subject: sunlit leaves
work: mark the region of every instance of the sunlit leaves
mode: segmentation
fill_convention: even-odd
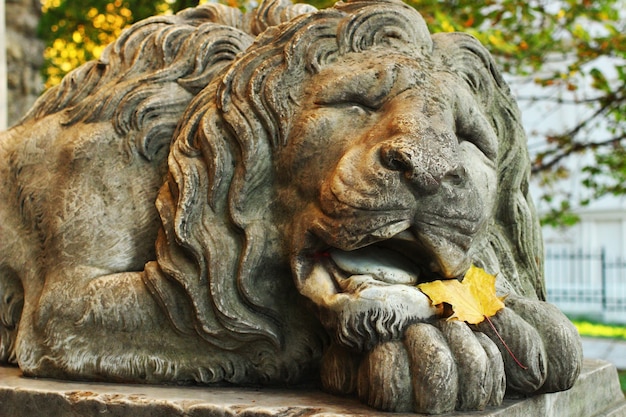
[[[99,57],[105,45],[116,39],[124,28],[133,22],[133,14],[128,5],[120,0],[108,3],[102,2],[91,2],[89,7],[84,4],[71,4],[69,0],[44,0],[43,5],[44,14],[40,23],[40,35],[49,42],[44,54],[46,60],[47,86],[56,85],[67,72],[89,60]],[[46,25],[50,29],[46,33]]]
[[[44,54],[46,63],[43,70],[47,88],[58,84],[66,73],[89,60],[98,58],[106,46],[117,38],[125,28],[137,21],[153,15],[173,13],[188,7],[196,6],[210,0],[90,0],[86,2],[76,2],[72,0],[43,0],[42,9],[43,13],[39,26],[39,36],[48,44]],[[250,8],[255,1],[251,0],[219,0],[224,4],[243,9]]]
[[[106,45],[113,41],[121,34],[122,30],[138,20],[157,14],[168,13],[198,4],[198,1],[190,1],[180,0],[176,1],[164,0],[157,1],[133,0],[91,0],[87,3],[68,0],[43,0],[42,8],[43,12],[39,27],[39,34],[47,43],[47,47],[44,53],[46,64],[44,70],[47,87],[57,84],[66,73],[87,61],[99,57]]]

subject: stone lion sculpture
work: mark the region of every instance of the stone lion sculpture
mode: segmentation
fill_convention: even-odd
[[[487,50],[472,37],[456,33],[431,35],[419,13],[400,2],[355,0],[324,10],[270,0],[246,16],[225,6],[207,5],[137,23],[106,50],[102,58],[79,68],[43,96],[21,123],[0,135],[0,303],[0,360],[18,365],[27,376],[152,383],[319,384],[328,392],[357,395],[363,402],[382,410],[434,413],[480,409],[501,403],[504,397],[569,389],[577,378],[583,359],[577,331],[556,308],[545,302],[540,229],[528,192],[529,164],[518,108]],[[424,281],[462,278],[472,263],[496,275],[498,294],[507,295],[505,308],[491,318],[521,365],[517,365],[490,327],[451,320],[415,286]]]

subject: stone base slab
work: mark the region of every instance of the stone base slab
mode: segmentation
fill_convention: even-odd
[[[356,399],[332,396],[316,390],[257,389],[235,388],[160,386],[70,382],[46,379],[24,378],[17,368],[0,367],[0,417],[31,417],[35,416],[76,417],[106,416],[127,417],[215,417],[220,416],[271,417],[284,416],[295,417],[370,416],[419,416],[415,414],[402,414],[382,413],[363,406]],[[626,417],[626,402],[620,388],[616,370],[612,364],[599,360],[586,359],[580,378],[571,390],[559,393],[542,395],[520,400],[506,400],[502,406],[478,412],[451,414],[447,416],[500,417],[537,417],[541,416],[560,417]]]

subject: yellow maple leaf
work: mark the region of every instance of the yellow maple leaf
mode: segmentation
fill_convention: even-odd
[[[421,284],[417,287],[429,297],[434,305],[445,303],[450,304],[454,313],[448,320],[455,319],[464,321],[470,324],[480,324],[484,319],[494,315],[505,306],[503,302],[505,297],[497,297],[495,287],[495,276],[488,273],[482,269],[472,265],[460,283],[457,279],[441,280]]]

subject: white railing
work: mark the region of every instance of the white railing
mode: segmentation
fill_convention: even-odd
[[[603,249],[594,252],[568,249],[554,249],[548,248],[546,252],[545,265],[545,272],[548,300],[556,305],[565,313],[575,316],[587,316],[605,321],[626,324],[626,261],[619,258],[609,259]]]

